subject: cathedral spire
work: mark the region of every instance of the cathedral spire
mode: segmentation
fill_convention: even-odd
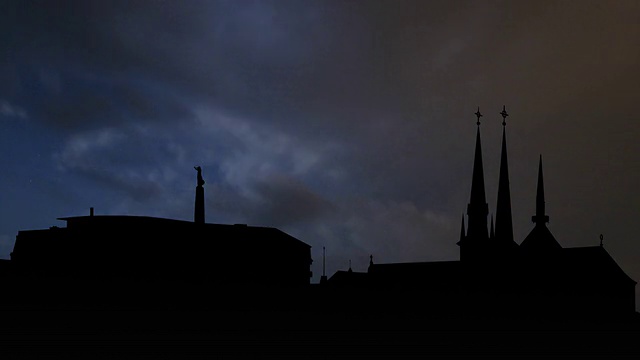
[[[532,217],[532,221],[538,226],[543,226],[549,222],[549,216],[545,214],[545,206],[544,185],[543,180],[542,159],[542,155],[540,155],[539,163],[538,178],[537,188],[536,203],[536,215]]]
[[[545,213],[545,203],[543,177],[542,164],[542,157],[540,154],[537,189],[536,204],[536,215],[531,218],[535,225],[533,229],[520,245],[520,249],[526,253],[538,256],[543,256],[551,254],[557,254],[558,250],[563,249],[555,239],[545,224],[549,221],[549,217]]]
[[[513,242],[513,231],[510,192],[506,139],[506,118],[508,114],[504,105],[501,114],[503,118],[503,129],[500,167],[498,191],[497,199],[495,231],[498,242],[502,244],[511,243]]]
[[[468,226],[467,237],[471,238],[488,239],[487,226],[488,205],[486,201],[483,169],[481,143],[480,132],[480,118],[482,115],[479,110],[475,114],[477,117],[477,130],[475,152],[470,201],[467,208],[468,222]]]

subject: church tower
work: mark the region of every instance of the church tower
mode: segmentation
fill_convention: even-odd
[[[542,156],[540,155],[538,174],[536,201],[536,215],[532,216],[532,220],[535,224],[534,228],[520,245],[520,247],[524,253],[531,255],[549,255],[558,251],[561,247],[549,230],[546,225],[549,221],[549,216],[545,214],[545,202],[543,176],[542,165]]]
[[[482,156],[480,132],[480,118],[482,115],[479,110],[475,114],[477,118],[477,129],[473,171],[470,201],[467,207],[468,225],[466,236],[458,242],[460,249],[460,261],[479,260],[486,256],[489,245],[489,236],[487,227],[488,205],[486,200]]]
[[[503,128],[500,167],[499,180],[496,211],[495,236],[496,255],[500,258],[512,255],[517,246],[514,240],[513,233],[509,178],[508,169],[507,149],[506,140],[506,118],[508,114],[504,105],[501,114],[503,118]]]

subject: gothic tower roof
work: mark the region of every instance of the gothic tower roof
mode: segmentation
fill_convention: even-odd
[[[523,250],[530,252],[551,251],[561,249],[561,247],[549,230],[546,225],[549,221],[549,216],[545,214],[545,206],[544,189],[542,165],[542,157],[540,154],[538,177],[536,201],[536,215],[532,217],[532,220],[535,224],[534,228],[520,245]]]
[[[472,182],[470,200],[467,209],[468,221],[467,238],[488,239],[487,219],[488,211],[488,205],[486,201],[482,155],[480,132],[480,118],[482,115],[479,110],[476,112],[477,120],[477,129]]]
[[[507,149],[506,140],[506,118],[508,115],[504,106],[501,114],[503,118],[503,129],[499,180],[496,211],[495,234],[497,242],[500,246],[511,246],[516,245],[514,241],[513,232],[510,190],[508,167]]]

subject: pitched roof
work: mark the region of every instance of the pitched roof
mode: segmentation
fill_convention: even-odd
[[[563,249],[549,230],[544,224],[537,224],[527,236],[520,245],[521,249],[527,252],[542,252],[555,251]]]
[[[368,274],[363,272],[343,271],[339,270],[332,276],[328,279],[328,284],[336,286],[361,286],[366,284],[368,279]]]
[[[579,279],[588,282],[600,280],[609,282],[614,281],[628,282],[637,283],[626,274],[604,248],[600,246],[568,248],[562,249],[562,260],[568,274],[575,280]]]

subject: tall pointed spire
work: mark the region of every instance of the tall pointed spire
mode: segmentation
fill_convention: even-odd
[[[542,159],[542,155],[540,155],[539,163],[538,178],[537,188],[536,203],[536,215],[532,217],[532,221],[536,224],[536,226],[544,225],[549,222],[549,216],[545,215],[545,206],[544,185],[543,180]]]
[[[472,181],[470,201],[467,208],[467,212],[469,224],[468,225],[467,237],[471,238],[488,239],[487,225],[488,205],[486,201],[484,180],[481,145],[480,130],[480,120],[481,114],[478,106],[478,110],[475,114],[477,117],[477,130]]]
[[[510,192],[506,139],[506,118],[508,114],[504,105],[501,114],[503,118],[502,126],[503,125],[502,143],[500,169],[498,191],[497,199],[495,231],[496,233],[496,238],[500,244],[508,244],[513,243],[513,231]]]

